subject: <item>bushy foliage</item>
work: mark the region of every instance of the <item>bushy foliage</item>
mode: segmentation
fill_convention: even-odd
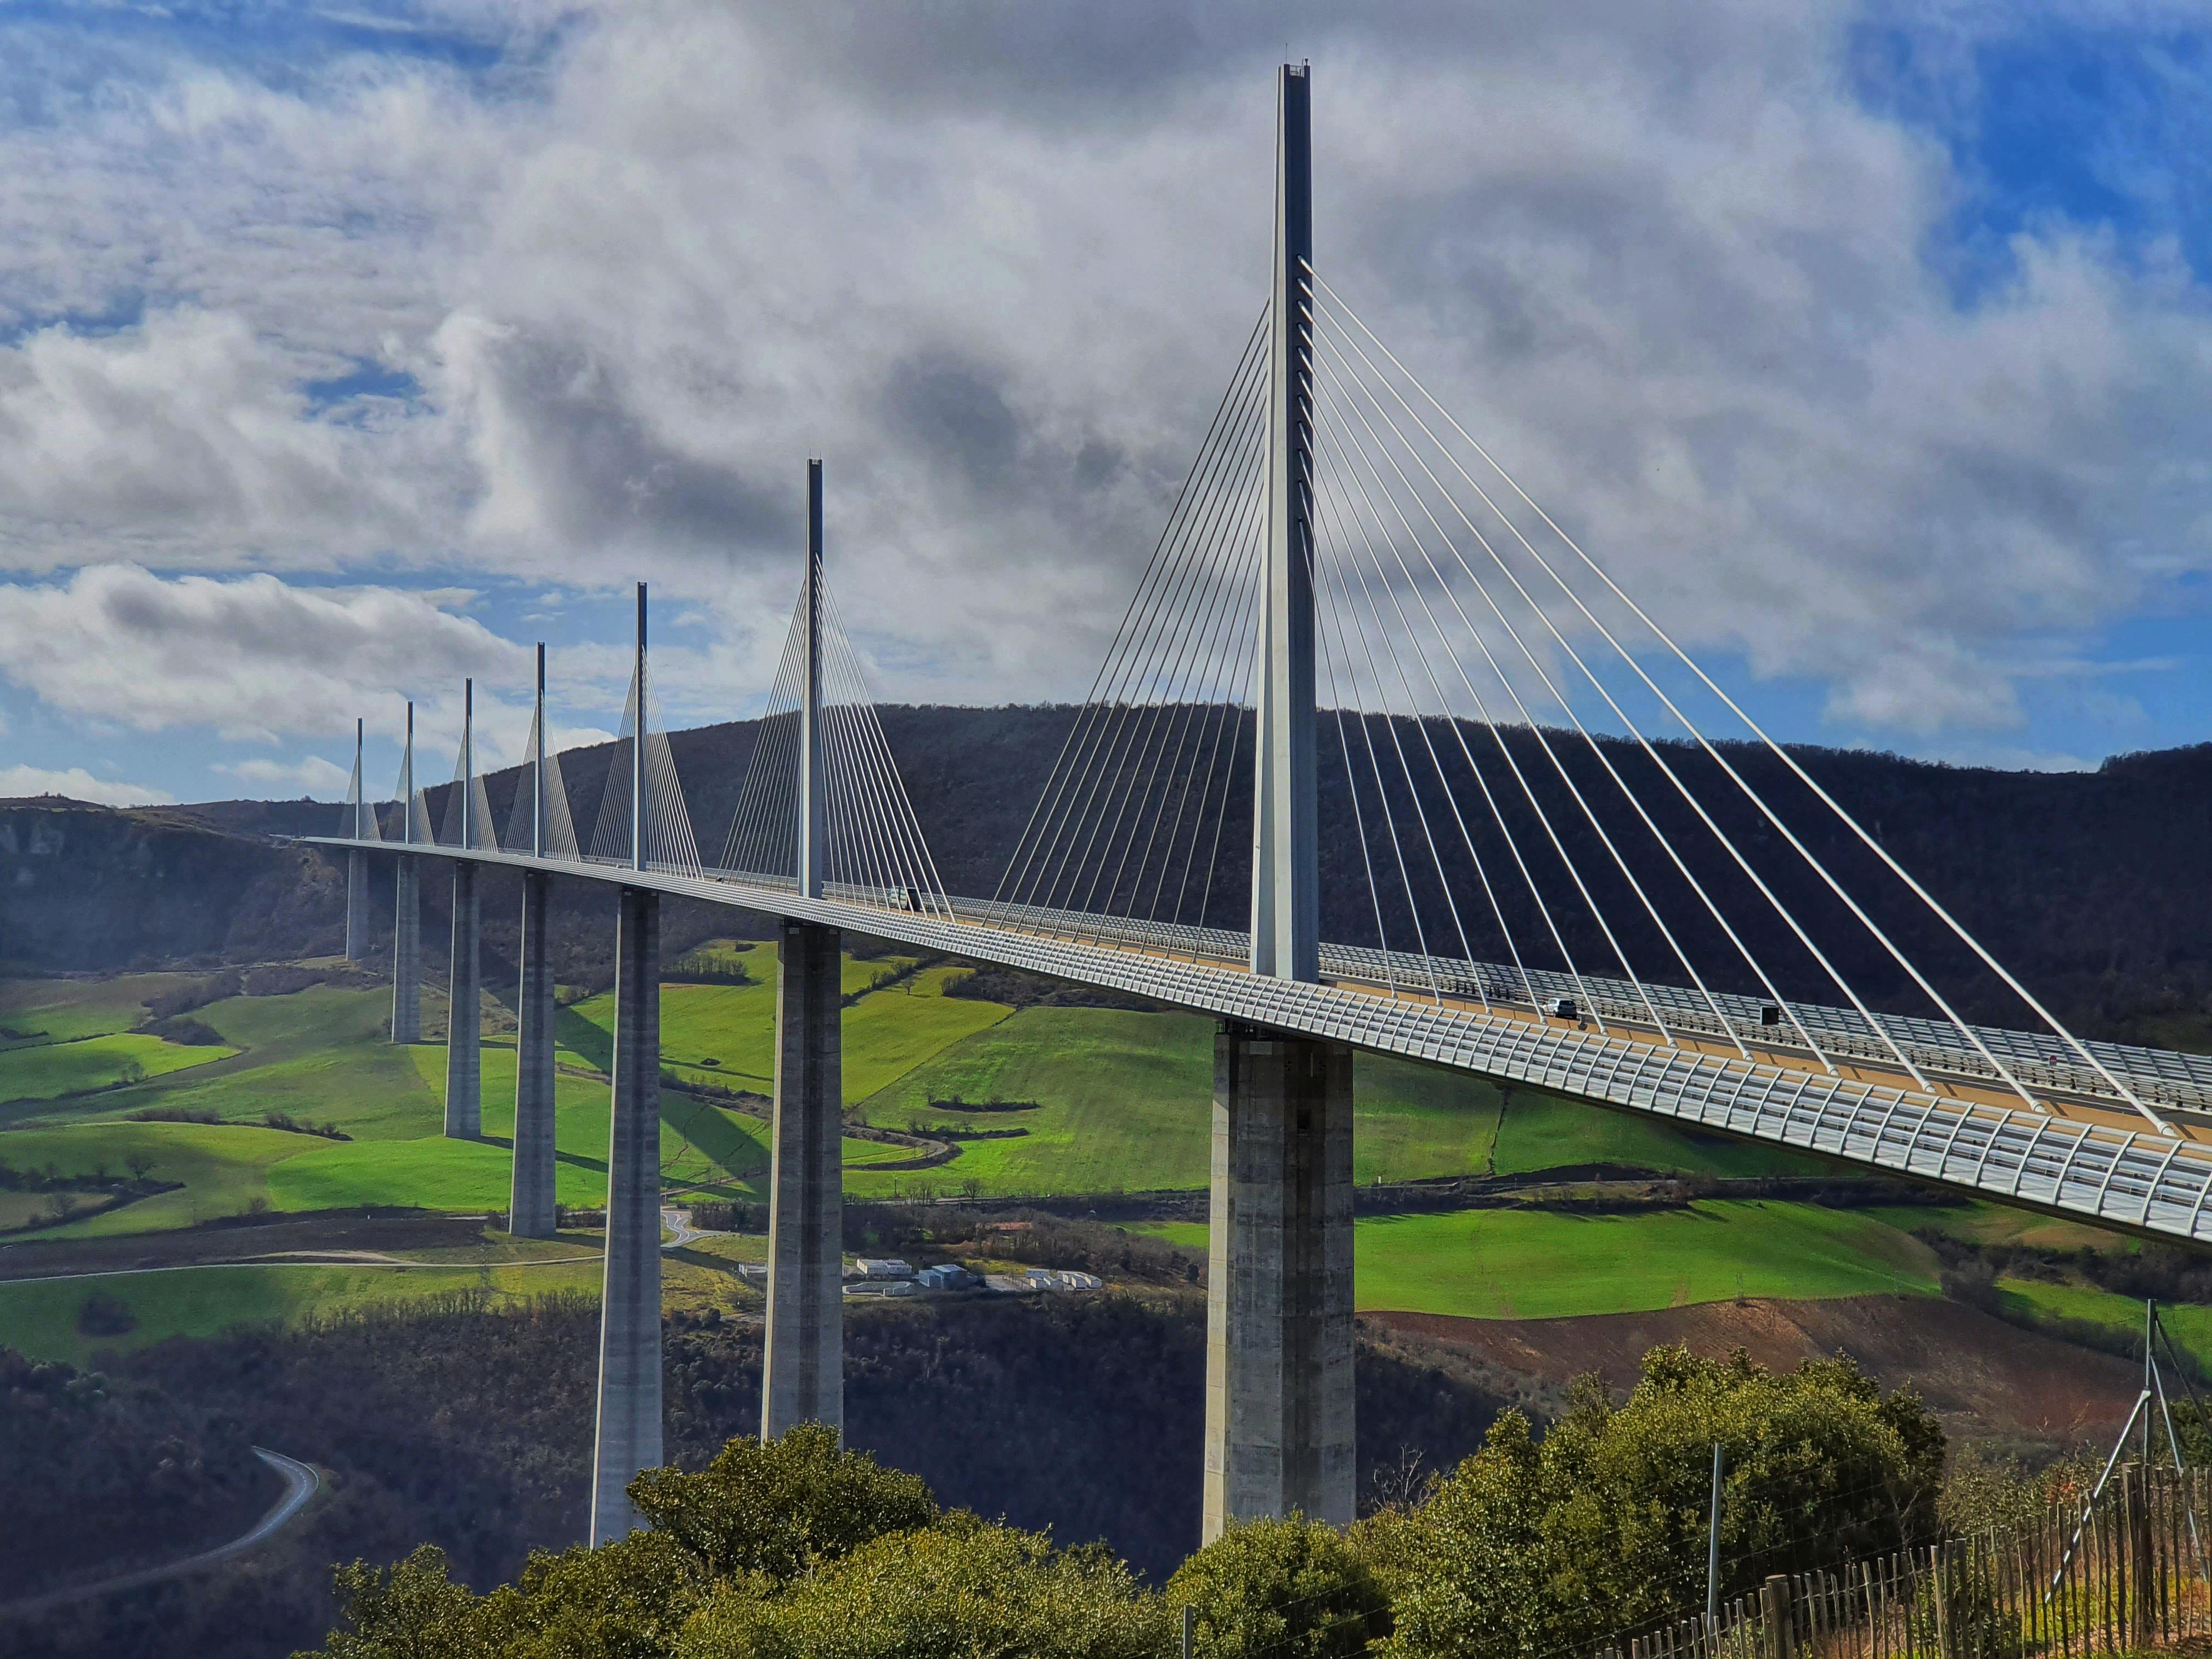
[[[1295,1516],[1284,1520],[1261,1520],[1231,1526],[1219,1539],[1189,1559],[1170,1580],[1164,1597],[1170,1610],[1195,1609],[1194,1651],[1210,1659],[1325,1659],[1364,1652],[1370,1638],[1388,1634],[1389,1605],[1370,1568],[1343,1535],[1326,1525]]]
[[[819,1425],[802,1425],[768,1444],[733,1438],[702,1472],[691,1475],[672,1469],[647,1470],[632,1486],[633,1500],[642,1515],[717,1579],[755,1573],[785,1581],[837,1559],[878,1536],[922,1528],[938,1516],[937,1504],[924,1481],[911,1474],[883,1468],[869,1456],[839,1451],[836,1431]]]
[[[338,1570],[337,1588],[350,1629],[333,1632],[323,1652],[331,1659],[763,1659],[789,1655],[872,1656],[1020,1653],[1050,1659],[1132,1659],[1157,1651],[1165,1614],[1121,1564],[1100,1546],[1056,1551],[1047,1536],[940,1511],[924,1484],[860,1454],[840,1451],[830,1430],[806,1425],[764,1446],[733,1440],[702,1474],[648,1470],[629,1490],[654,1528],[602,1547],[534,1554],[518,1584],[479,1595],[453,1581],[445,1556],[427,1546],[387,1571],[357,1564]]]
[[[184,1547],[207,1547],[246,1528],[278,1489],[276,1480],[253,1456],[241,1424],[126,1379],[27,1357],[0,1346],[0,1493],[6,1494],[5,1516],[0,1516],[0,1602],[104,1566],[114,1571]]]
[[[1577,1387],[1568,1412],[1539,1444],[1517,1412],[1500,1417],[1482,1450],[1441,1482],[1419,1508],[1389,1510],[1362,1525],[1359,1542],[1394,1601],[1399,1653],[1508,1656],[1540,1653],[1692,1609],[1702,1599],[1712,1445],[1722,1444],[1727,1462],[1720,1543],[1727,1590],[1746,1590],[1768,1574],[1896,1548],[1931,1532],[1944,1447],[1941,1427],[1908,1391],[1887,1396],[1848,1359],[1808,1361],[1792,1373],[1770,1373],[1740,1352],[1723,1361],[1703,1360],[1676,1346],[1647,1353],[1639,1383],[1619,1407],[1593,1382]]]
[[[675,1650],[679,1659],[945,1659],[979,1654],[1022,1655],[1027,1659],[1150,1659],[1169,1650],[1168,1623],[1158,1598],[1144,1592],[1124,1565],[1097,1545],[1056,1551],[1048,1538],[956,1512],[919,1531],[879,1538],[828,1569],[782,1588],[763,1574],[723,1583],[690,1620]]]

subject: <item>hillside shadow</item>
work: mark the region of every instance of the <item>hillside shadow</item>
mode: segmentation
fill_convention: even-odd
[[[555,1036],[556,1043],[582,1058],[601,1072],[611,1071],[613,1042],[611,1035],[571,1008],[556,1006],[555,1012]]]
[[[696,1098],[664,1088],[661,1096],[661,1115],[664,1125],[676,1130],[732,1178],[742,1179],[764,1169],[769,1162],[759,1146],[722,1111]]]

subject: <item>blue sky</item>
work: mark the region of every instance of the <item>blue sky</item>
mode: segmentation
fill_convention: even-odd
[[[1316,66],[1322,262],[1466,421],[1777,736],[1978,764],[2062,766],[2211,738],[2212,226],[2205,19],[2154,9],[1762,7],[1409,8],[1389,17],[1163,5],[1135,15],[1065,8],[815,9],[787,18],[721,8],[12,6],[0,22],[0,787],[122,799],[334,793],[356,713],[371,720],[370,779],[388,781],[402,699],[420,700],[428,773],[449,768],[460,677],[476,674],[489,750],[521,742],[528,642],[553,642],[556,730],[580,741],[617,724],[635,580],[653,584],[661,696],[676,724],[752,713],[771,673],[793,579],[803,459],[830,461],[833,568],[880,696],[969,702],[1079,696],[1168,508],[1261,287],[1273,61],[1286,27]]]

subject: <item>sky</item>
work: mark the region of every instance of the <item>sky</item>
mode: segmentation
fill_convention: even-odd
[[[423,776],[449,773],[466,676],[488,763],[520,754],[534,642],[547,640],[556,743],[613,731],[628,675],[632,583],[652,585],[656,694],[674,726],[754,714],[772,677],[797,579],[807,457],[825,460],[829,568],[880,698],[992,704],[1082,696],[1158,532],[1267,287],[1277,64],[1313,64],[1317,269],[1553,514],[1778,736],[1972,764],[2079,768],[2112,753],[2212,740],[2212,118],[2205,8],[2145,4],[1424,3],[727,3],[18,4],[0,7],[0,796],[52,791],[109,803],[343,793],[358,717],[374,793],[394,776],[405,699],[417,704]]]

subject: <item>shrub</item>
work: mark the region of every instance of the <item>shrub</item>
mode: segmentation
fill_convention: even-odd
[[[1941,1429],[1910,1391],[1887,1395],[1848,1358],[1805,1362],[1791,1373],[1772,1374],[1739,1352],[1724,1361],[1702,1360],[1677,1346],[1647,1352],[1641,1378],[1625,1405],[1615,1407],[1595,1378],[1577,1384],[1567,1412],[1538,1445],[1524,1417],[1509,1411],[1493,1425],[1483,1449],[1439,1483],[1420,1507],[1389,1510],[1360,1527],[1358,1544],[1395,1603],[1397,1650],[1407,1655],[1505,1656],[1547,1651],[1692,1611],[1702,1598],[1711,1449],[1717,1441],[1727,1453],[1721,1545],[1727,1594],[1749,1589],[1767,1575],[1897,1549],[1931,1534],[1945,1443]]]
[[[1212,1659],[1243,1659],[1265,1653],[1273,1659],[1323,1659],[1360,1653],[1389,1630],[1389,1604],[1373,1574],[1344,1537],[1326,1525],[1295,1516],[1286,1520],[1259,1520],[1237,1525],[1186,1561],[1170,1580],[1165,1594],[1169,1609],[1195,1608],[1194,1650]]]

